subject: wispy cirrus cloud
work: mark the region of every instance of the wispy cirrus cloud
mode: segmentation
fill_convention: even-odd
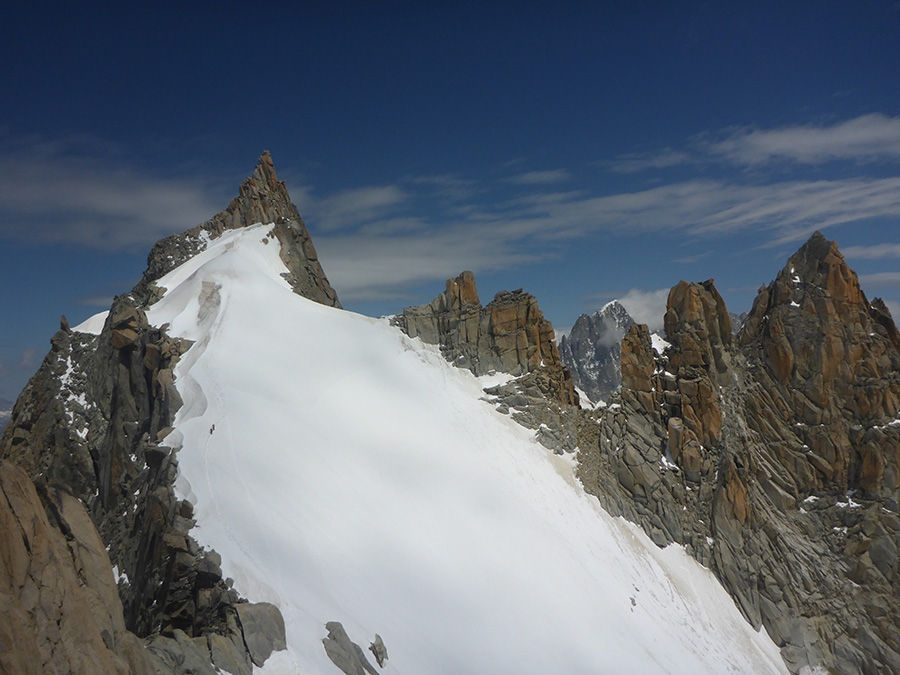
[[[829,125],[804,125],[765,130],[744,128],[733,131],[724,138],[710,143],[707,149],[709,153],[734,163],[744,165],[759,165],[775,161],[789,161],[805,164],[818,164],[839,160],[858,162],[900,161],[900,117],[891,117],[876,113]]]
[[[652,169],[661,169],[693,163],[699,160],[688,152],[667,148],[661,151],[654,153],[637,154],[633,153],[624,155],[611,162],[602,163],[613,171],[626,174],[639,172]]]
[[[879,273],[865,274],[859,276],[860,284],[864,287],[890,287],[895,288],[900,287],[900,272],[881,272]]]
[[[682,148],[666,148],[653,152],[623,155],[605,164],[610,170],[620,173],[631,173],[689,165],[725,165],[756,168],[773,164],[819,165],[840,161],[858,164],[900,161],[900,117],[891,117],[878,112],[831,124],[806,124],[767,129],[748,127],[737,127],[705,132],[686,140]]]
[[[377,220],[395,212],[408,198],[407,193],[399,186],[394,184],[380,186],[366,187],[344,190],[322,198],[314,198],[311,192],[307,192],[304,202],[304,210],[308,216],[315,216],[318,228],[324,231],[333,231]]]
[[[838,180],[778,180],[766,183],[745,181],[740,175],[726,179],[693,178],[604,195],[580,182],[574,190],[562,182],[576,179],[568,171],[560,170],[514,174],[512,181],[478,180],[453,175],[403,176],[392,182],[323,192],[311,185],[288,185],[310,228],[331,280],[344,300],[402,298],[411,284],[441,280],[462,270],[497,271],[550,259],[574,241],[585,241],[599,233],[628,238],[658,233],[692,237],[709,249],[714,238],[752,232],[752,246],[766,247],[801,241],[813,231],[874,218],[900,218],[900,177],[857,177]],[[106,250],[144,249],[158,238],[205,221],[227,203],[227,198],[209,191],[201,181],[161,178],[105,160],[102,151],[74,153],[54,148],[7,153],[0,160],[0,237],[49,242],[69,242]],[[874,259],[900,256],[900,244],[881,247],[847,247],[846,256]],[[693,263],[701,258],[690,255],[681,262]],[[517,185],[531,186],[524,195]]]
[[[563,169],[558,169],[554,170],[533,171],[520,174],[507,178],[508,182],[521,185],[547,185],[561,183],[571,180],[572,176],[569,172]]]
[[[900,258],[900,243],[886,243],[868,246],[851,246],[841,249],[845,258],[852,259],[867,259],[871,260],[891,258]]]
[[[88,138],[71,141],[22,143],[4,148],[0,161],[0,237],[37,243],[73,243],[101,250],[142,249],[159,238],[203,222],[221,209],[220,198],[200,180],[167,178],[154,176],[109,158],[109,149],[100,142],[93,144]]]
[[[408,297],[407,290],[412,285],[451,278],[465,269],[472,269],[479,273],[508,269],[540,260],[541,254],[523,249],[521,241],[509,241],[498,231],[488,232],[464,223],[458,223],[452,227],[428,228],[412,236],[397,237],[367,234],[330,237],[317,237],[316,242],[321,258],[327,261],[326,270],[343,301],[357,302],[401,299]]]
[[[346,299],[382,299],[409,284],[443,279],[469,268],[479,272],[501,270],[557,256],[558,246],[601,233],[624,236],[679,232],[700,240],[752,232],[759,248],[801,241],[815,230],[887,215],[900,218],[900,178],[874,180],[796,181],[766,185],[744,185],[721,181],[697,180],[660,186],[636,192],[597,196],[584,191],[544,192],[511,199],[469,204],[471,209],[422,212],[413,217],[361,221],[335,233],[315,232],[316,242],[333,284]]]

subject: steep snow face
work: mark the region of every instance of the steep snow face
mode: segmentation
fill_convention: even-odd
[[[80,324],[72,328],[73,331],[86,333],[94,335],[99,335],[102,331],[109,313],[110,311],[106,310],[93,315]]]
[[[608,516],[575,482],[571,465],[545,451],[525,430],[481,401],[481,384],[470,373],[447,365],[438,353],[382,321],[319,305],[294,294],[284,280],[276,242],[264,243],[267,226],[230,231],[159,282],[168,292],[150,311],[150,321],[195,342],[175,369],[184,402],[167,442],[180,445],[178,490],[195,505],[198,541],[222,553],[223,570],[247,598],[276,603],[285,615],[289,650],[272,656],[265,673],[338,673],[322,647],[326,621],[341,621],[352,639],[365,648],[378,632],[390,655],[383,672],[405,675],[439,673],[743,673],[786,672],[775,644],[749,627],[712,575],[675,546],[660,550],[634,526]]]

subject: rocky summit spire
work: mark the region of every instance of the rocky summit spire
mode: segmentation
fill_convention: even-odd
[[[228,207],[207,221],[184,232],[161,239],[153,248],[148,257],[148,267],[133,293],[139,302],[152,303],[158,296],[154,282],[204,249],[207,240],[219,237],[226,230],[243,228],[259,223],[274,224],[273,232],[280,244],[280,256],[287,269],[284,276],[298,294],[326,305],[340,307],[340,303],[319,262],[317,253],[301,216],[292,202],[284,181],[278,180],[271,154],[264,150],[252,174],[240,186],[238,195],[229,203]]]
[[[214,236],[228,229],[235,229],[258,223],[277,223],[282,217],[291,220],[302,220],[296,208],[291,202],[285,183],[278,180],[270,153],[267,149],[260,157],[252,175],[244,180],[239,189],[239,195],[232,200],[226,209],[216,215],[200,227]]]
[[[659,544],[677,541],[715,573],[750,623],[766,628],[792,673],[814,670],[859,674],[900,671],[900,645],[897,626],[900,615],[900,517],[900,335],[885,304],[877,299],[870,304],[835,243],[816,232],[789,260],[773,282],[761,288],[742,330],[732,339],[727,309],[713,282],[680,283],[669,293],[665,323],[667,346],[662,354],[655,352],[646,326],[633,326],[622,342],[622,388],[605,410],[592,411],[596,424],[580,426],[579,476],[587,492],[597,495],[606,509],[639,524]],[[585,438],[586,429],[599,435],[597,442]]]

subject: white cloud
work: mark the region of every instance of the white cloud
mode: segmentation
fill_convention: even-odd
[[[344,302],[354,302],[399,299],[406,297],[408,287],[422,282],[441,281],[457,275],[464,270],[473,270],[476,274],[505,269],[535,261],[538,256],[518,250],[517,242],[509,242],[488,232],[479,237],[477,232],[462,225],[451,228],[434,228],[405,237],[357,235],[316,237],[316,245],[330,280]]]
[[[74,243],[102,250],[143,249],[161,237],[186,229],[206,220],[224,207],[200,181],[156,177],[127,166],[102,154],[104,147],[78,155],[68,154],[66,142],[55,143],[36,143],[28,147],[16,147],[0,157],[0,236],[35,243]]]
[[[111,295],[107,296],[94,296],[79,298],[75,300],[76,304],[87,307],[106,309],[110,307],[114,299],[114,296]]]
[[[316,228],[324,231],[335,231],[377,219],[389,214],[406,201],[408,196],[404,190],[396,185],[383,185],[385,186],[365,187],[345,190],[322,198],[315,198],[309,189],[303,201],[304,217],[315,218]]]
[[[883,272],[861,275],[859,277],[860,284],[863,288],[870,287],[900,287],[900,272]]]
[[[726,138],[710,143],[708,151],[729,161],[743,165],[759,165],[778,160],[787,160],[804,164],[817,164],[838,160],[864,162],[900,160],[900,117],[889,117],[882,114],[869,114],[831,125],[805,125],[766,130],[742,129],[734,131]]]
[[[900,258],[900,244],[889,244],[886,243],[869,246],[851,246],[840,249],[845,258],[852,259],[871,259]]]
[[[626,154],[611,162],[605,163],[609,169],[618,173],[634,173],[650,169],[661,169],[691,163],[697,161],[695,157],[687,152],[667,148],[657,153],[637,154]]]
[[[635,321],[640,324],[646,324],[652,332],[662,330],[668,295],[671,290],[667,288],[651,291],[642,291],[638,289],[632,289],[618,299]]]
[[[554,184],[567,181],[571,179],[571,174],[567,171],[563,169],[554,170],[536,171],[523,173],[508,179],[508,182],[525,185],[541,185]]]
[[[878,216],[900,216],[900,177],[896,179],[796,182],[746,186],[719,181],[692,181],[661,186],[643,191],[598,197],[580,192],[537,193],[502,203],[492,209],[472,203],[468,209],[431,209],[419,215],[396,216],[386,210],[382,218],[356,223],[348,217],[340,231],[313,232],[330,281],[346,301],[400,297],[409,284],[442,280],[467,268],[477,272],[507,269],[529,262],[545,260],[557,253],[557,243],[584,238],[599,232],[628,236],[680,231],[701,239],[741,232],[755,232],[759,247],[800,241],[816,230]],[[318,221],[310,216],[311,227],[318,228]]]
[[[19,361],[16,367],[17,369],[30,371],[36,368],[39,362],[39,353],[36,348],[30,347],[22,351],[19,357]]]
[[[595,192],[554,189],[554,183],[571,178],[566,170],[518,174],[518,183],[534,185],[527,195],[511,198],[509,185],[487,184],[450,175],[405,177],[392,184],[358,187],[319,196],[311,185],[288,186],[310,227],[331,282],[344,300],[402,298],[412,284],[440,281],[465,269],[481,272],[507,269],[557,256],[562,244],[605,232],[628,237],[660,233],[683,233],[701,241],[738,232],[752,232],[759,247],[800,241],[816,230],[878,217],[900,217],[900,177],[754,183],[704,179],[686,180],[634,191],[602,195]],[[0,236],[33,241],[75,242],[108,250],[145,248],[159,237],[202,223],[227,204],[227,197],[215,196],[198,181],[164,180],[87,153],[78,157],[52,146],[0,156]],[[880,247],[849,247],[844,254],[864,258],[900,256],[900,244]],[[675,151],[667,151],[672,162],[683,160]]]
[[[591,231],[604,230],[625,233],[641,233],[669,230],[681,230],[697,236],[722,234],[741,230],[754,229],[760,232],[760,244],[798,241],[815,230],[881,216],[900,216],[900,178],[881,179],[852,179],[840,181],[797,181],[763,185],[743,185],[721,181],[698,180],[665,185],[642,191],[595,197],[574,193],[533,197],[521,201],[522,211],[512,226],[546,238],[580,236]]]
[[[742,127],[703,132],[687,140],[683,148],[665,148],[655,152],[626,154],[604,164],[611,170],[620,173],[629,173],[694,164],[732,164],[737,166],[758,168],[775,162],[815,165],[836,161],[863,163],[900,161],[900,117],[890,117],[878,112],[831,124],[808,124],[769,129]]]

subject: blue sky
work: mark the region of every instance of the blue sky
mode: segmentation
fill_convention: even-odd
[[[157,238],[191,227],[224,208],[264,148],[269,150],[313,236],[325,269],[346,307],[376,316],[429,300],[461,269],[474,270],[484,302],[500,289],[521,287],[537,296],[546,315],[561,329],[613,298],[625,296],[639,319],[657,322],[666,291],[679,280],[715,279],[732,312],[747,311],[758,287],[772,279],[790,254],[816,229],[838,241],[869,297],[884,297],[897,315],[900,308],[900,2],[616,3],[336,1],[290,4],[110,3],[75,9],[72,3],[14,3],[0,20],[0,317],[0,398],[14,398],[43,356],[62,313],[74,324],[103,308],[140,278],[149,248]]]

